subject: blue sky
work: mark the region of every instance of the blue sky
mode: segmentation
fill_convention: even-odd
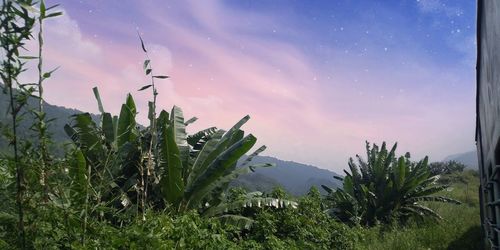
[[[187,116],[196,116],[201,119],[190,129],[194,131],[212,125],[227,128],[247,113],[253,117],[245,130],[258,136],[259,142],[268,146],[267,155],[311,164],[338,171],[346,167],[347,157],[364,152],[364,141],[399,143],[400,153],[410,151],[417,158],[429,155],[432,160],[440,160],[449,155],[474,149],[475,71],[475,1],[416,0],[358,1],[351,0],[319,1],[252,0],[240,1],[209,0],[205,1],[161,1],[157,0],[129,1],[108,0],[104,1],[68,1],[61,4],[66,16],[47,23],[47,53],[49,64],[62,66],[49,85],[47,100],[51,103],[97,112],[91,90],[94,85],[99,86],[108,109],[116,113],[127,92],[132,92],[139,103],[140,117],[144,120],[148,94],[135,92],[146,79],[142,76],[140,64],[144,58],[138,45],[137,32],[144,36],[156,69],[172,77],[160,86],[160,107],[167,109],[174,104],[183,107]],[[69,91],[78,91],[78,97],[69,99],[63,94]]]

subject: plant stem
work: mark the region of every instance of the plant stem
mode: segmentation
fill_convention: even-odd
[[[23,201],[24,197],[24,182],[23,184],[24,176],[24,170],[22,166],[19,162],[18,146],[17,133],[17,116],[18,112],[13,91],[11,71],[11,67],[8,67],[8,73],[7,86],[9,90],[9,94],[11,110],[12,122],[12,129],[13,135],[12,142],[14,153],[14,163],[16,171],[16,183],[17,191],[16,200],[18,209],[19,227],[21,242],[22,249],[25,249],[26,244],[25,240],[24,217]],[[10,64],[6,66],[11,66]]]
[[[147,188],[149,181],[148,182],[149,177],[153,170],[154,159],[157,159],[157,151],[155,146],[157,140],[156,117],[156,107],[157,91],[155,85],[153,74],[153,70],[149,56],[146,51],[146,58],[150,61],[149,65],[151,70],[150,74],[151,76],[151,82],[153,94],[152,114],[150,128],[151,137],[149,150],[148,155],[147,173],[145,186],[144,199],[147,200]],[[145,220],[144,214],[143,210],[143,220]]]
[[[43,20],[44,18],[41,14],[38,19],[39,26],[38,39],[38,63],[37,67],[38,71],[38,93],[39,91],[38,114],[37,116],[39,120],[38,124],[39,142],[41,158],[41,171],[40,182],[42,186],[44,193],[44,198],[47,198],[46,175],[46,168],[48,160],[47,144],[46,137],[46,131],[44,121],[44,110],[43,87],[43,79],[44,81],[43,72],[43,60],[42,56],[43,48]]]

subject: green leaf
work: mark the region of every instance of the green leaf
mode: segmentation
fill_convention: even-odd
[[[126,103],[122,105],[119,118],[118,117],[117,131],[116,135],[117,139],[117,147],[119,148],[127,142],[132,141],[136,138],[134,131],[136,124],[135,118],[136,114],[136,110],[135,103],[131,95],[128,94]]]
[[[148,101],[148,119],[149,119],[151,124],[152,124],[154,119],[155,119],[154,115],[155,111],[154,103],[150,101]]]
[[[46,78],[50,78],[52,73],[59,69],[60,68],[59,66],[54,69],[50,71],[43,74],[42,77],[46,79]]]
[[[187,142],[187,136],[185,127],[184,118],[182,110],[178,106],[174,106],[171,111],[170,116],[170,128],[172,126],[174,139],[179,151],[179,157],[181,161],[183,167],[185,167],[183,173],[183,177],[185,177],[187,173],[184,171],[187,169],[189,157],[189,146]]]
[[[138,91],[142,91],[147,89],[151,87],[152,87],[151,83],[150,85],[146,85],[140,88]]]
[[[87,191],[87,184],[86,163],[85,158],[81,150],[75,149],[72,153],[70,158],[70,162],[68,172],[68,174],[71,180],[70,191],[70,195],[72,199],[72,204],[83,204]]]
[[[404,157],[400,157],[398,160],[396,168],[394,169],[395,181],[396,186],[398,190],[404,185],[404,181],[406,176],[406,164],[405,159]]]
[[[241,126],[245,124],[245,123],[251,118],[247,115],[238,122],[227,132],[220,130],[212,136],[212,139],[207,142],[202,149],[195,161],[194,165],[192,169],[193,173],[188,173],[189,177],[187,182],[188,188],[192,187],[188,185],[191,185],[199,178],[201,174],[205,172],[209,165],[228,147],[229,141],[234,135],[236,132],[240,131]],[[220,134],[222,131],[223,135]]]
[[[19,56],[20,59],[24,59],[29,60],[34,59],[38,59],[38,57],[36,56]]]
[[[40,3],[40,14],[41,18],[44,18],[45,16],[46,11],[46,7],[44,1],[45,0],[41,0]]]
[[[45,16],[45,18],[50,18],[60,16],[64,13],[62,12],[53,12],[55,13],[51,13]]]
[[[183,168],[179,150],[175,140],[175,129],[172,124],[168,126],[164,124],[159,127],[161,128],[159,140],[160,146],[159,155],[160,153],[160,166],[164,171],[160,181],[161,186],[161,190],[165,200],[174,205],[178,204],[182,197],[184,192],[184,182],[182,176]]]
[[[46,8],[46,11],[48,11],[55,8],[59,6],[61,4],[56,4],[50,7]]]
[[[275,164],[265,163],[261,163],[263,164],[254,164],[246,167],[242,167],[234,169],[228,173],[227,170],[224,174],[224,175],[209,185],[202,189],[196,190],[197,193],[202,197],[206,194],[208,194],[218,189],[225,190],[229,183],[236,179],[237,178],[241,175],[247,174],[247,173],[255,171],[256,168],[267,167],[275,167]]]
[[[98,166],[100,162],[104,162],[105,149],[102,144],[100,134],[96,125],[92,119],[89,113],[84,113],[75,115],[73,120],[74,124],[71,130],[69,126],[65,126],[65,130],[72,138],[77,145],[82,151],[91,165],[92,163],[94,166]]]
[[[98,103],[98,108],[101,113],[104,113],[105,112],[103,106],[100,96],[99,92],[97,87],[94,87],[93,90],[94,95]]]
[[[113,119],[110,113],[103,113],[102,116],[102,129],[106,140],[108,144],[112,145],[115,139],[115,133],[113,123]]]
[[[192,172],[188,172],[188,177],[186,187],[190,187],[195,180],[205,171],[208,166],[211,159],[215,159],[216,155],[223,151],[217,148],[219,144],[220,140],[225,132],[224,130],[219,130],[212,134],[210,139],[205,143],[200,152],[197,156],[194,163],[192,168]]]
[[[193,117],[191,118],[184,123],[185,125],[186,126],[187,126],[192,123],[193,123],[199,119],[197,117]]]
[[[161,75],[156,75],[154,76],[153,77],[153,78],[164,79],[171,78],[169,76]]]
[[[261,153],[266,150],[267,147],[264,145],[263,145],[246,158],[244,162],[243,162],[241,166],[245,166],[249,164],[250,162],[251,164],[252,159]]]
[[[243,216],[237,215],[223,215],[216,218],[218,220],[223,224],[231,225],[242,230],[244,229],[249,230],[252,226],[254,222],[254,220]]]
[[[207,194],[200,192],[196,192],[196,190],[200,190],[209,185],[216,180],[222,176],[226,171],[229,168],[242,156],[251,149],[256,142],[256,138],[251,134],[237,142],[230,147],[215,158],[209,165],[204,173],[195,181],[187,192],[186,196],[190,199],[189,202],[190,207],[197,206],[197,203]]]
[[[322,188],[329,194],[334,192],[334,190],[325,185],[321,185]]]
[[[189,135],[187,139],[189,145],[193,146],[193,150],[200,150],[203,146],[211,137],[217,130],[217,128],[216,127],[212,127],[200,131],[192,135]]]

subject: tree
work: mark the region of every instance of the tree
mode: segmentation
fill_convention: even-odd
[[[458,162],[451,160],[453,161],[439,162],[434,162],[430,164],[429,165],[430,171],[432,175],[438,175],[449,174],[457,172],[463,172],[466,167],[463,163]]]
[[[411,162],[409,153],[399,157],[395,157],[396,143],[389,152],[384,141],[381,148],[374,144],[372,148],[368,142],[366,143],[367,161],[357,155],[358,161],[357,165],[351,157],[348,164],[350,171],[344,171],[346,175],[343,179],[343,188],[335,191],[327,187],[323,188],[329,193],[327,199],[331,206],[330,213],[339,220],[353,224],[374,225],[380,222],[389,224],[393,219],[403,222],[412,216],[421,217],[428,216],[440,219],[440,215],[421,202],[445,202],[461,204],[457,201],[443,196],[433,195],[449,187],[445,185],[436,185],[439,175],[432,175],[427,164],[428,158],[426,157],[418,162]]]
[[[132,96],[128,95],[126,101],[122,106],[119,116],[113,116],[105,111],[96,88],[95,91],[101,113],[99,125],[94,122],[91,115],[87,113],[74,115],[72,124],[65,127],[67,133],[75,143],[76,149],[84,156],[69,172],[77,172],[86,176],[74,179],[75,188],[87,185],[91,187],[83,190],[93,190],[91,196],[96,196],[95,200],[106,203],[116,208],[122,209],[133,208],[139,213],[149,207],[159,210],[169,206],[175,212],[198,209],[202,212],[208,208],[204,205],[217,206],[221,201],[220,196],[232,180],[259,167],[269,167],[273,164],[264,164],[250,165],[251,159],[264,150],[265,146],[260,147],[243,162],[241,166],[237,168],[237,161],[251,149],[256,142],[256,138],[250,134],[246,136],[240,128],[250,119],[247,115],[227,131],[212,127],[187,136],[185,129],[188,123],[184,119],[182,110],[174,105],[170,113],[163,110],[156,119],[158,140],[153,146],[154,150],[150,150],[151,136],[150,129],[141,127],[135,122],[136,108]],[[145,172],[144,178],[141,177],[144,167],[149,161],[153,156],[154,168]],[[146,192],[147,201],[143,205],[139,196]],[[144,186],[142,179],[148,179],[148,186]],[[159,152],[154,155],[149,152]]]

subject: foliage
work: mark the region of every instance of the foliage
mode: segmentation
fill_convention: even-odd
[[[384,142],[380,148],[376,145],[371,146],[367,141],[366,145],[367,157],[366,161],[359,156],[357,165],[351,157],[349,163],[350,172],[345,171],[346,175],[344,179],[343,188],[335,191],[327,187],[323,187],[329,192],[328,199],[331,206],[330,213],[339,220],[353,224],[358,224],[372,226],[380,223],[390,223],[394,220],[404,222],[411,217],[419,217],[430,216],[441,220],[440,215],[427,206],[423,202],[443,202],[460,204],[456,200],[440,195],[433,195],[449,187],[445,185],[436,185],[439,175],[431,175],[427,163],[427,157],[418,162],[411,162],[409,153],[399,158],[395,157],[396,143],[389,152]]]
[[[449,174],[457,172],[463,172],[466,167],[465,165],[459,162],[455,161],[448,161],[446,162],[434,162],[430,164],[429,165],[431,175],[438,175]]]
[[[297,209],[298,203],[287,198],[289,197],[284,190],[280,188],[275,188],[270,194],[266,195],[259,191],[247,193],[243,188],[233,188],[229,190],[229,195],[222,194],[221,201],[218,205],[210,207],[202,213],[206,217],[215,217],[224,222],[232,224],[244,229],[248,229],[253,225],[256,214],[263,209],[269,208],[274,209],[283,209],[288,208]]]
[[[358,236],[356,231],[351,229],[345,225],[337,222],[323,211],[321,195],[317,189],[313,187],[307,196],[300,198],[297,209],[289,208],[278,210],[266,209],[258,213],[255,223],[247,237],[258,242],[262,242],[266,249],[353,249]]]
[[[129,95],[118,116],[113,119],[111,114],[105,112],[101,114],[101,126],[94,123],[88,113],[75,115],[72,126],[66,126],[66,131],[76,144],[79,151],[81,151],[89,168],[91,186],[103,186],[102,193],[99,198],[110,201],[119,197],[120,201],[113,204],[120,208],[139,207],[139,195],[146,189],[147,205],[159,209],[170,206],[175,211],[183,211],[191,209],[204,209],[203,204],[217,205],[220,201],[219,197],[229,182],[241,174],[251,171],[256,167],[267,167],[271,164],[250,165],[246,163],[237,168],[237,160],[247,152],[256,143],[256,139],[252,134],[245,136],[240,127],[249,119],[248,115],[239,121],[234,127],[227,131],[210,128],[189,136],[185,132],[185,123],[182,111],[179,107],[173,107],[170,114],[163,110],[157,119],[158,129],[158,143],[152,146],[158,154],[152,156],[156,162],[155,167],[147,170],[147,175],[142,179],[143,170],[150,156],[149,149],[151,135],[148,128],[143,129],[136,125],[135,116],[136,112],[135,103],[131,95]],[[144,186],[144,179],[148,179],[149,186]],[[262,147],[256,151],[261,152],[266,147]],[[98,97],[99,105],[102,109],[102,103]],[[108,189],[109,184],[116,188]]]
[[[431,219],[426,219],[422,221],[412,221],[404,225],[395,225],[391,227],[378,226],[364,229],[358,229],[363,239],[356,245],[357,249],[383,250],[388,249],[465,249],[484,249],[480,221],[480,209],[479,200],[476,192],[479,187],[479,180],[473,171],[468,171],[460,173],[453,173],[466,182],[451,182],[451,188],[439,192],[458,200],[469,201],[460,205],[441,203],[428,204],[431,208],[443,216],[443,220],[437,224]],[[442,178],[448,178],[447,174]]]

